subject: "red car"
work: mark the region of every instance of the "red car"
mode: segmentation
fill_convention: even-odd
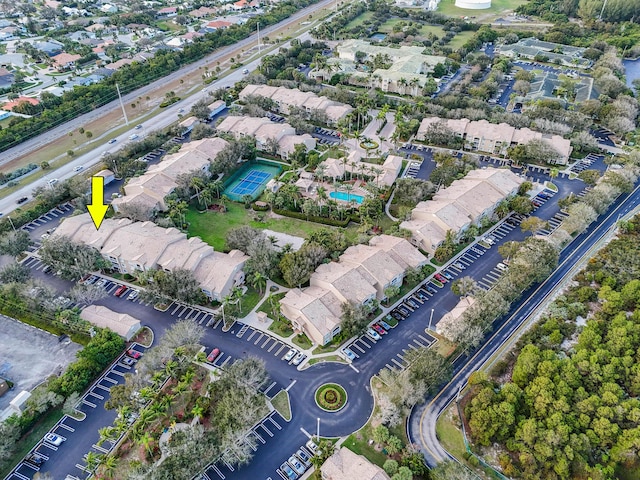
[[[438,273],[437,272],[434,276],[438,281],[444,284],[445,282],[446,284],[448,280],[445,277]]]
[[[142,355],[143,354],[133,349],[130,349],[126,351],[126,355],[130,357],[135,359],[139,359]]]
[[[119,297],[124,294],[127,289],[128,288],[124,285],[121,285],[116,289],[114,294]]]
[[[373,324],[372,327],[375,331],[381,335],[383,335],[387,333],[387,331],[379,325],[377,324]]]
[[[221,351],[217,348],[214,348],[207,357],[207,361],[210,362],[214,362],[217,357],[219,356],[220,352]]]

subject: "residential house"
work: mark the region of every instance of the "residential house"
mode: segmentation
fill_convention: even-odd
[[[303,144],[308,151],[316,147],[316,142],[314,138],[307,134],[301,135],[296,135],[293,127],[286,123],[276,123],[264,117],[229,116],[224,118],[216,128],[220,132],[232,134],[237,139],[247,136],[253,136],[256,140],[256,145],[258,150],[269,151],[274,145],[275,149],[275,154],[279,155],[283,158],[287,158],[297,144]]]
[[[177,7],[165,7],[159,10],[158,9],[157,16],[159,18],[169,18],[177,16]]]
[[[8,88],[12,86],[14,82],[14,74],[7,69],[3,67],[0,67],[0,89],[3,89]]]
[[[469,226],[479,223],[482,218],[491,216],[496,206],[504,199],[515,194],[523,180],[508,169],[487,168],[470,171],[464,178],[454,181],[449,187],[439,190],[431,200],[421,202],[412,210],[410,219],[401,223],[400,227],[412,231],[412,243],[428,253],[433,254],[435,250],[445,239],[448,231],[452,231],[457,235],[465,231]]]
[[[118,11],[118,7],[112,4],[107,3],[100,6],[100,10],[104,13],[111,13],[109,14],[115,13]]]
[[[127,341],[130,341],[141,328],[141,324],[139,320],[130,315],[116,312],[104,306],[94,305],[89,305],[83,309],[80,315],[81,318],[100,328],[107,328],[121,336]]]
[[[54,40],[48,41],[42,41],[34,42],[33,47],[51,57],[62,53],[64,46],[63,44],[59,42]]]
[[[461,318],[465,311],[475,303],[475,299],[469,295],[461,298],[454,308],[445,314],[437,323],[436,332],[452,341],[456,341],[457,334],[466,326],[461,322]]]
[[[217,20],[209,22],[202,28],[207,32],[212,32],[216,30],[229,28],[229,27],[233,25],[233,23],[227,21],[221,20]]]
[[[442,122],[454,134],[464,140],[464,149],[506,156],[508,148],[520,144],[525,144],[534,139],[544,141],[550,145],[562,156],[557,163],[561,165],[567,164],[572,151],[571,141],[560,136],[540,133],[527,128],[518,129],[506,123],[494,124],[486,120],[472,121],[465,119],[442,119],[438,117],[428,117],[423,119],[416,135],[416,139],[424,141],[432,125]]]
[[[383,164],[381,165],[369,163],[363,160],[360,153],[356,151],[352,151],[347,158],[334,159],[330,157],[320,163],[318,168],[322,171],[322,177],[331,179],[334,181],[344,179],[346,174],[352,176],[363,175],[372,178],[374,183],[379,186],[391,186],[398,177],[402,169],[403,158],[396,155],[388,155]]]
[[[323,463],[320,469],[322,480],[391,480],[388,474],[380,467],[372,463],[363,456],[355,453],[345,447],[341,447]]]
[[[90,216],[87,213],[67,218],[56,229],[55,235],[68,237],[72,242],[89,245],[97,250],[111,264],[113,269],[122,274],[131,274],[152,269],[171,271],[178,269],[186,269],[191,271],[199,282],[203,293],[213,300],[219,301],[230,293],[232,288],[244,282],[243,267],[248,257],[239,251],[233,250],[227,254],[216,252],[212,248],[197,237],[188,238],[185,234],[174,228],[162,228],[151,222],[134,222],[125,218],[104,220],[99,230],[96,229]]]
[[[8,111],[12,111],[15,107],[19,105],[20,103],[27,102],[33,105],[37,105],[41,102],[37,99],[31,97],[21,96],[19,98],[9,102],[4,103],[0,108],[0,109]]]
[[[167,207],[164,200],[177,186],[176,180],[179,175],[198,170],[208,175],[210,164],[223,149],[228,146],[228,142],[220,138],[208,138],[185,143],[177,153],[168,155],[159,163],[150,167],[146,173],[140,176],[132,178],[124,187],[125,196],[113,200],[112,205],[116,212],[125,204],[137,204],[146,208],[150,211],[165,211]]]
[[[199,19],[204,18],[215,15],[216,14],[218,10],[215,8],[208,7],[204,6],[200,7],[200,8],[190,11],[189,14],[191,16]]]
[[[320,265],[311,276],[309,288],[302,289],[297,288],[290,290],[280,302],[282,314],[291,321],[295,330],[304,333],[316,344],[324,345],[332,340],[340,331],[342,304],[348,302],[373,307],[375,301],[386,299],[386,289],[393,286],[401,286],[406,272],[410,268],[420,268],[427,263],[427,258],[423,255],[405,239],[386,235],[381,235],[370,240],[369,245],[356,245],[348,248],[340,257],[339,261]]]
[[[239,99],[243,101],[252,96],[257,96],[271,99],[274,103],[275,109],[278,112],[286,115],[290,114],[293,109],[297,109],[304,112],[309,116],[315,113],[325,116],[328,124],[332,125],[336,124],[354,110],[351,106],[343,103],[331,100],[326,97],[318,95],[312,92],[304,92],[297,89],[290,89],[282,87],[274,87],[266,85],[257,85],[249,84],[239,93]]]
[[[75,67],[75,62],[81,59],[82,55],[63,53],[61,53],[52,57],[53,65],[58,71],[62,71],[72,69]]]
[[[212,119],[227,108],[226,102],[223,100],[216,100],[216,101],[209,105],[208,106],[209,111],[210,109],[209,119]]]
[[[95,176],[100,176],[104,178],[104,185],[108,185],[109,184],[115,180],[115,176],[113,171],[107,169],[103,169],[94,175]]]

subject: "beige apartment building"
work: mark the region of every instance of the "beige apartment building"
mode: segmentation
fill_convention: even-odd
[[[227,254],[214,251],[212,247],[205,243],[198,237],[187,238],[185,234],[174,228],[162,228],[151,222],[134,222],[126,218],[105,220],[97,231],[88,213],[66,218],[56,230],[55,235],[68,237],[72,242],[89,245],[97,250],[111,264],[113,269],[122,274],[131,274],[152,269],[161,269],[168,271],[179,269],[191,270],[200,283],[203,293],[213,300],[219,301],[231,292],[232,288],[244,282],[243,266],[249,257],[237,250],[233,250]]]
[[[553,147],[561,156],[561,160],[556,163],[563,165],[567,164],[572,151],[570,140],[566,139],[561,136],[540,133],[527,128],[518,129],[506,123],[494,124],[485,120],[473,121],[466,119],[444,119],[437,117],[429,117],[423,119],[416,135],[416,139],[424,141],[430,126],[442,122],[457,136],[464,140],[464,149],[506,156],[508,148],[517,145],[525,144],[532,140],[543,140]]]
[[[390,480],[390,478],[383,469],[367,460],[364,456],[355,453],[345,447],[342,447],[324,462],[321,468],[321,476],[323,480]]]
[[[447,232],[451,230],[457,235],[473,224],[477,224],[483,217],[491,216],[496,206],[504,199],[515,194],[523,180],[508,169],[487,168],[470,171],[464,178],[455,181],[447,188],[439,190],[431,200],[421,202],[412,210],[410,219],[401,223],[400,227],[411,231],[413,243],[427,253],[433,254],[438,246],[445,240]]]
[[[294,151],[295,145],[299,144],[303,144],[307,151],[316,148],[316,141],[310,134],[296,135],[295,129],[286,123],[275,123],[263,117],[233,116],[229,115],[215,128],[220,132],[231,134],[237,139],[247,136],[253,136],[256,140],[256,146],[258,150],[268,151],[272,142],[277,142],[276,152],[275,153],[285,159]]]
[[[382,300],[386,298],[385,291],[390,286],[401,286],[407,269],[412,268],[420,268],[427,263],[427,258],[423,255],[405,239],[386,235],[372,237],[368,245],[356,245],[348,248],[340,257],[339,261],[320,265],[311,276],[309,287],[302,289],[297,288],[290,290],[280,302],[282,314],[291,321],[295,330],[304,333],[317,345],[324,345],[331,341],[340,331],[342,304],[349,302],[364,305],[371,305],[374,300]]]
[[[334,125],[354,110],[351,106],[343,103],[331,100],[326,97],[318,95],[312,92],[304,92],[297,89],[290,89],[283,87],[276,87],[265,85],[257,85],[249,84],[239,93],[239,100],[244,101],[251,96],[258,96],[268,98],[273,101],[278,112],[286,115],[290,114],[293,108],[299,109],[310,115],[315,112],[318,112],[325,115],[329,124]]]
[[[319,164],[323,172],[322,176],[336,181],[344,178],[346,173],[353,176],[360,175],[365,175],[369,177],[373,177],[373,182],[378,186],[391,186],[397,179],[402,169],[403,158],[396,155],[388,155],[383,164],[381,165],[369,163],[363,160],[361,155],[358,151],[353,151],[345,158],[328,158]]]
[[[178,152],[167,156],[159,163],[150,167],[145,174],[131,179],[124,188],[125,196],[112,200],[112,206],[117,213],[122,205],[133,203],[144,207],[151,211],[165,211],[167,207],[164,201],[165,197],[172,193],[177,186],[176,179],[181,174],[198,171],[208,175],[210,164],[216,157],[230,143],[220,138],[208,138],[185,143]]]

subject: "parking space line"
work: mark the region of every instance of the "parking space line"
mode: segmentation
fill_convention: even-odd
[[[287,348],[287,345],[283,344],[281,344],[281,346],[278,350],[278,351],[274,353],[275,356],[279,356],[283,350]]]
[[[413,339],[413,341],[418,347],[425,348],[425,345],[424,345],[417,340],[418,339]]]
[[[281,343],[277,341],[275,342],[274,343],[271,347],[268,347],[270,348],[266,351],[270,352],[278,345]]]
[[[432,342],[432,340],[428,340],[420,334],[418,334],[418,337],[428,345],[430,345]]]
[[[108,381],[114,384],[118,384],[118,381],[114,380],[107,376],[106,376],[104,377],[103,378],[103,379]]]
[[[102,447],[95,444],[91,447],[98,451],[106,454],[107,453],[110,451]]]
[[[272,432],[268,429],[266,427],[263,422],[257,428],[259,427],[263,429],[269,436],[269,437],[273,437],[274,436]]]
[[[96,384],[96,388],[99,388],[108,392],[110,392],[110,388],[104,386],[100,384]]]
[[[249,336],[247,339],[247,341],[251,340],[251,339],[253,336],[254,335],[257,333],[257,330],[253,330],[253,331]]]
[[[123,377],[125,376],[125,372],[121,372],[114,369],[112,369],[110,373],[113,373],[119,375]]]
[[[262,444],[265,444],[267,442],[254,430],[252,430],[252,432],[256,437]]]
[[[277,382],[273,381],[275,382],[273,382],[268,386],[269,387],[265,389],[263,393],[266,395],[269,390],[274,387],[277,383]]]
[[[83,398],[82,403],[89,406],[96,409],[97,405],[90,402]]]
[[[270,417],[272,416],[268,417],[268,421],[269,419],[273,425],[279,430],[283,429],[282,428],[278,423],[274,421],[272,417]]]
[[[220,365],[220,368],[223,368],[231,359],[232,358],[228,355],[224,362]]]
[[[224,480],[226,478],[223,474],[218,468],[216,465],[213,465],[212,467],[216,474],[217,473],[219,475],[222,480]]]
[[[264,335],[263,333],[260,333],[260,335],[256,340],[254,343],[254,345],[258,345],[257,344],[261,339]]]
[[[360,352],[364,354],[365,352],[365,350],[364,350],[354,343],[348,348],[355,348],[360,351]]]
[[[264,349],[267,344],[273,340],[276,340],[272,338],[273,337],[267,336],[268,337],[266,341],[264,342],[260,348],[262,348]]]
[[[71,432],[74,432],[75,430],[74,428],[67,425],[63,423],[60,423],[59,426],[60,427]]]
[[[102,396],[91,391],[87,394],[90,395],[99,399],[100,400],[104,400],[104,396]]]
[[[403,369],[405,368],[403,364],[394,359],[392,359],[390,360],[400,368]]]
[[[180,306],[178,303],[171,313],[171,315],[175,315],[176,311],[180,308]]]

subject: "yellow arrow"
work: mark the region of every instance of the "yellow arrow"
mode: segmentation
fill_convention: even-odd
[[[98,176],[91,176],[91,187],[92,203],[86,206],[96,227],[96,229],[99,229],[108,209],[108,205],[104,205],[104,177]]]

